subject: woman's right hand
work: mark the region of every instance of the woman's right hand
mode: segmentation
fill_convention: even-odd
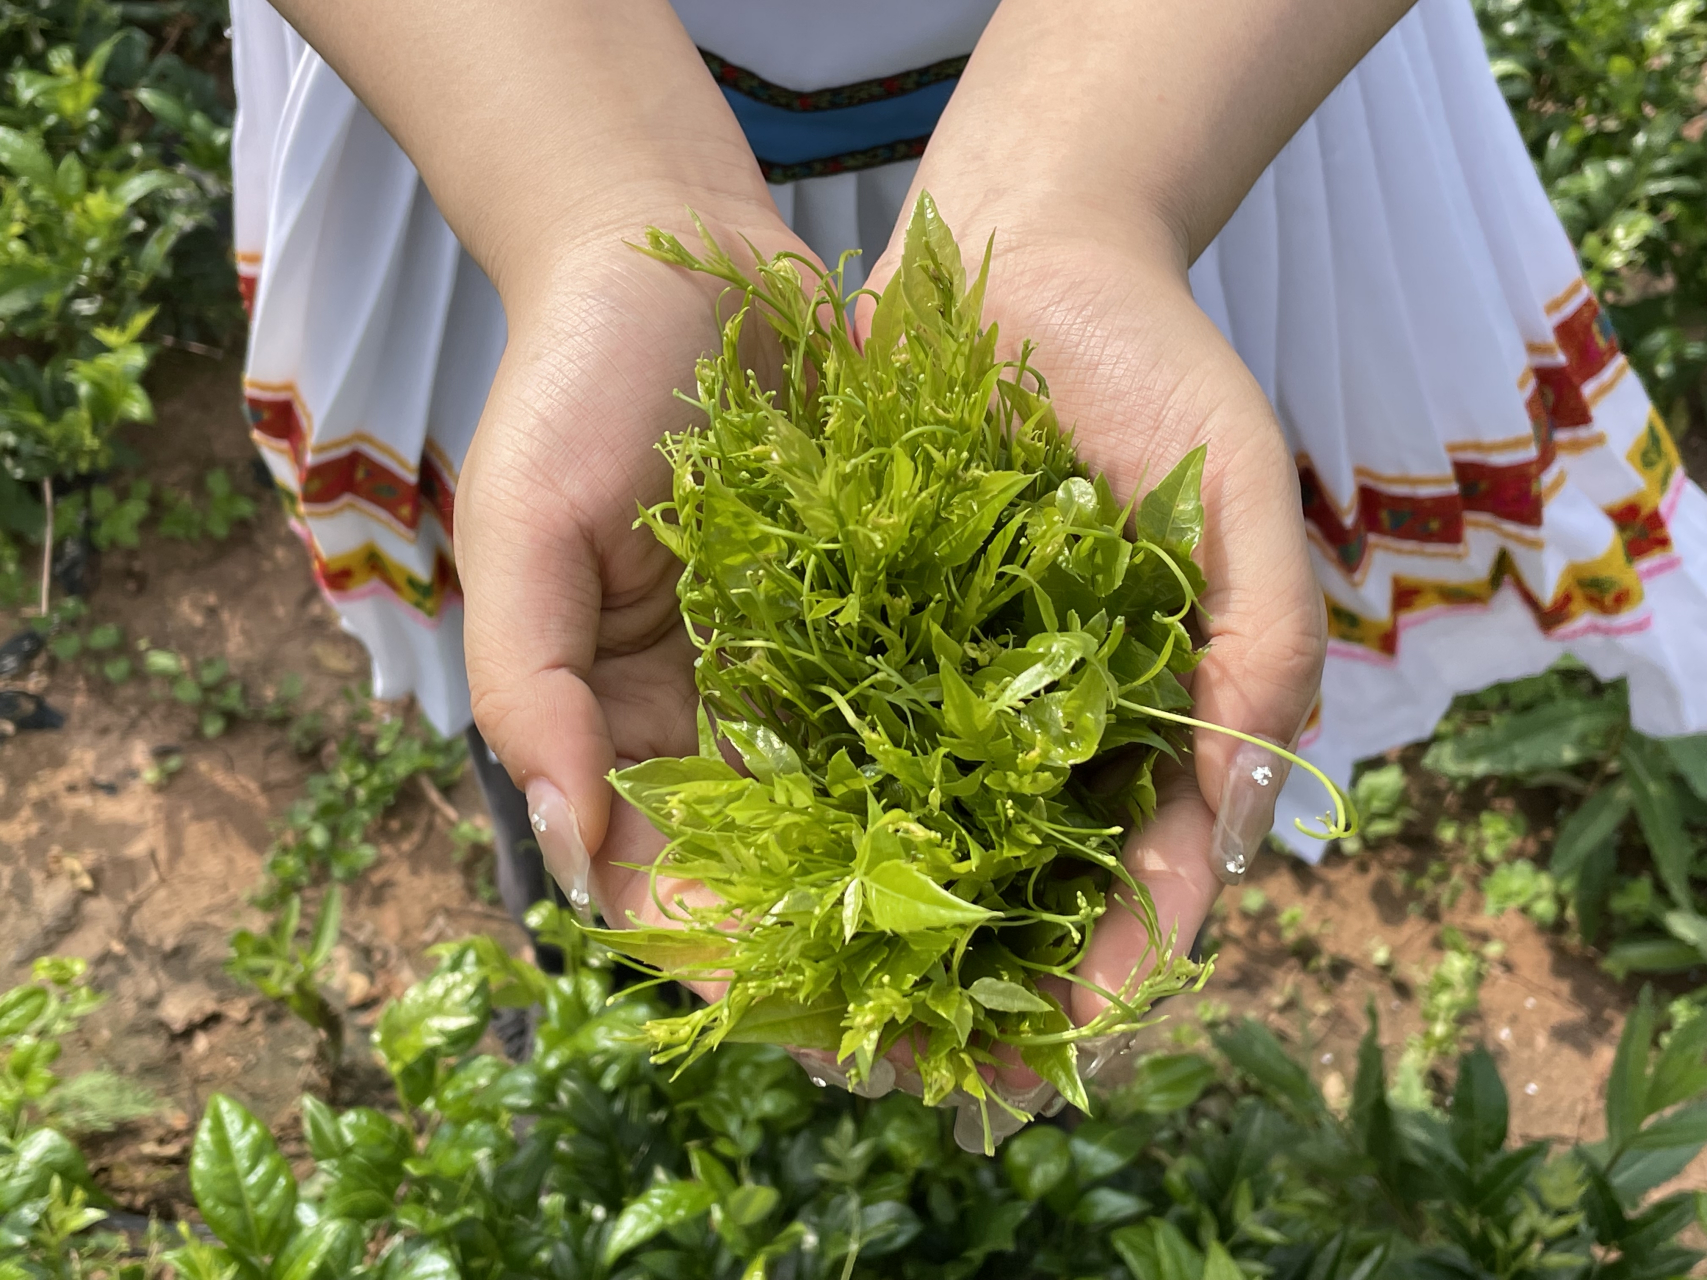
[[[615,799],[606,777],[611,769],[661,755],[692,755],[697,749],[692,645],[683,625],[675,589],[682,567],[645,528],[635,528],[637,502],[649,505],[669,496],[669,468],[656,446],[663,435],[692,423],[698,414],[673,393],[694,386],[695,359],[719,346],[718,283],[666,266],[628,247],[653,220],[693,241],[683,209],[695,196],[684,191],[678,204],[583,230],[520,300],[508,296],[509,343],[460,477],[455,509],[456,560],[466,599],[464,631],[474,714],[481,733],[526,795],[546,864],[570,898],[585,906],[589,892],[612,924],[656,920],[646,875],[618,864],[653,862],[665,841],[641,815]],[[743,235],[767,255],[786,249],[807,253],[766,199],[710,224],[722,245],[740,245]]]

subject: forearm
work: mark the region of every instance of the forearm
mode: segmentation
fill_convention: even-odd
[[[951,222],[969,220],[968,230],[1073,224],[1079,233],[1119,238],[1148,222],[1188,263],[1208,244],[1276,153],[1334,87],[1415,0],[1197,0],[1072,0],[1004,0],[982,38],[928,149],[918,182],[937,196]]]
[[[525,290],[530,276],[542,274],[540,259],[585,236],[638,231],[632,220],[664,217],[690,202],[716,221],[721,212],[767,206],[764,184],[732,114],[666,0],[362,0],[274,0],[277,7],[385,125],[417,166],[449,224],[508,297]]]

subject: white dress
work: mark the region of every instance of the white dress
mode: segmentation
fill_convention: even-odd
[[[1420,0],[1288,143],[1190,273],[1194,293],[1264,386],[1293,448],[1332,636],[1320,700],[1302,743],[1306,755],[1343,783],[1357,760],[1426,736],[1455,694],[1542,670],[1568,651],[1604,678],[1627,677],[1635,726],[1657,736],[1707,731],[1707,498],[1683,476],[1676,451],[1586,285],[1490,73],[1468,0]],[[291,496],[323,587],[372,655],[378,696],[413,694],[439,728],[453,732],[470,720],[451,536],[457,475],[506,339],[497,294],[455,240],[407,158],[323,61],[261,0],[232,0],[238,113],[234,149],[237,250],[253,317],[245,388],[256,439]],[[828,261],[850,246],[880,252],[901,206],[923,139],[996,0],[677,0],[676,8],[747,131],[784,218]],[[1277,834],[1323,805],[1298,771],[1281,799]]]

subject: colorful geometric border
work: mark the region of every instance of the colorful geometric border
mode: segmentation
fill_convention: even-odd
[[[1307,456],[1297,459],[1304,514],[1309,534],[1349,580],[1360,581],[1377,544],[1460,559],[1468,554],[1465,529],[1491,522],[1508,541],[1538,547],[1547,494],[1542,480],[1558,454],[1605,443],[1593,426],[1593,407],[1629,370],[1598,303],[1580,282],[1548,306],[1551,315],[1574,302],[1555,324],[1555,344],[1535,347],[1525,382],[1532,432],[1509,441],[1448,444],[1452,477],[1385,477],[1362,473],[1349,511],[1336,508]],[[461,591],[453,559],[445,551],[454,533],[455,467],[432,440],[414,466],[382,442],[362,433],[323,443],[311,442],[308,412],[293,384],[248,382],[245,401],[256,442],[289,460],[297,491],[286,494],[305,531],[320,582],[331,595],[348,598],[383,589],[425,617],[436,618]],[[1674,551],[1665,513],[1681,476],[1679,457],[1662,420],[1651,410],[1645,430],[1626,455],[1644,483],[1640,492],[1606,510],[1618,533],[1601,557],[1568,566],[1551,600],[1537,599],[1503,548],[1485,578],[1454,582],[1395,575],[1387,618],[1367,618],[1328,599],[1330,637],[1374,657],[1394,657],[1405,624],[1441,609],[1485,607],[1508,582],[1520,593],[1544,632],[1557,634],[1582,621],[1628,614],[1643,601],[1642,578],[1660,570]],[[328,558],[312,536],[312,519],[354,507],[381,520],[402,537],[415,542],[423,516],[430,515],[444,530],[425,578],[372,543]],[[1529,455],[1509,462],[1490,462],[1485,455],[1523,450]]]

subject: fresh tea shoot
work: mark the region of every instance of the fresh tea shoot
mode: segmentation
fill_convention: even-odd
[[[658,1058],[690,1060],[722,1041],[775,1042],[835,1052],[856,1082],[899,1045],[933,1104],[958,1090],[987,1101],[984,1073],[1005,1045],[1079,1107],[1087,1104],[1074,1059],[1078,1041],[1140,1027],[1152,1003],[1201,981],[1202,967],[1171,954],[1148,895],[1117,860],[1125,830],[1154,814],[1153,768],[1185,747],[1190,698],[1178,679],[1200,660],[1185,621],[1205,583],[1190,556],[1202,529],[1200,447],[1132,507],[1079,463],[1026,346],[1016,361],[997,359],[997,330],[979,319],[990,257],[969,284],[954,237],[924,196],[907,229],[903,266],[881,295],[863,348],[851,333],[840,275],[785,253],[747,273],[704,232],[702,254],[653,228],[643,251],[665,262],[725,279],[742,305],[724,327],[722,351],[699,362],[697,403],[705,424],[664,439],[674,493],[641,519],[686,566],[678,587],[702,700],[700,755],[650,760],[612,775],[615,787],[671,840],[652,870],[655,901],[670,925],[596,931],[600,941],[665,976],[727,983],[716,1003],[647,1025]],[[1100,920],[1111,907],[1137,914],[1152,940],[1133,977],[1090,1024],[1074,1027],[1061,1005]],[[768,391],[737,353],[753,320],[773,330],[783,355],[780,388]],[[662,898],[659,877],[700,881],[717,896],[712,906]]]

